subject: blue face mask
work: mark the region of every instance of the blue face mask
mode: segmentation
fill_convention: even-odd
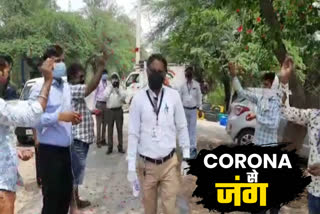
[[[108,75],[106,74],[102,75],[101,81],[102,80],[103,82],[107,81],[107,79]]]
[[[60,63],[56,63],[53,71],[53,77],[56,79],[60,79],[64,76],[66,76],[66,66],[64,62],[58,62]]]

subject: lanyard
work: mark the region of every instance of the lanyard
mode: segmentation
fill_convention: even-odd
[[[148,97],[151,104],[154,109],[155,115],[156,113],[157,121],[157,126],[158,124],[158,119],[159,113],[161,108],[164,95],[164,88],[162,91],[160,102],[159,108],[157,108],[157,105],[156,107],[153,101],[152,102],[148,89],[146,92]]]
[[[189,85],[189,83],[187,83],[188,94],[191,95],[192,85],[192,81]],[[190,88],[189,86],[190,84]]]

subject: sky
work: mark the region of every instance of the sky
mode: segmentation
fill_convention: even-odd
[[[117,3],[120,8],[123,9],[123,12],[128,15],[131,19],[135,20],[136,18],[136,11],[135,7],[137,6],[137,0],[112,0]],[[142,15],[141,27],[142,25],[142,36],[146,36],[146,35],[152,28],[152,26],[154,26],[148,17],[150,17],[148,14],[144,13]],[[71,4],[71,11],[75,11],[79,10],[85,6],[83,2],[83,0],[70,0]],[[59,7],[63,10],[67,11],[69,7],[69,0],[56,0]]]

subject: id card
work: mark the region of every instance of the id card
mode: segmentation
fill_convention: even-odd
[[[160,142],[161,134],[161,130],[160,126],[153,126],[152,131],[152,141],[154,142],[158,142],[156,143]]]

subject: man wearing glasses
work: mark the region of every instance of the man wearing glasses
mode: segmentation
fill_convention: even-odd
[[[167,69],[167,62],[165,58],[158,54],[151,55],[147,62],[149,87],[139,91],[133,99],[130,110],[129,121],[128,158],[128,180],[133,183],[137,180],[136,168],[137,168],[140,182],[142,188],[144,209],[146,214],[152,214],[157,213],[158,191],[158,186],[160,188],[162,203],[162,209],[164,214],[171,214],[176,213],[176,198],[179,187],[179,165],[176,153],[176,138],[178,134],[179,143],[182,148],[184,158],[190,158],[190,145],[186,119],[182,103],[179,95],[177,91],[163,85]],[[138,152],[138,160],[135,159]]]

